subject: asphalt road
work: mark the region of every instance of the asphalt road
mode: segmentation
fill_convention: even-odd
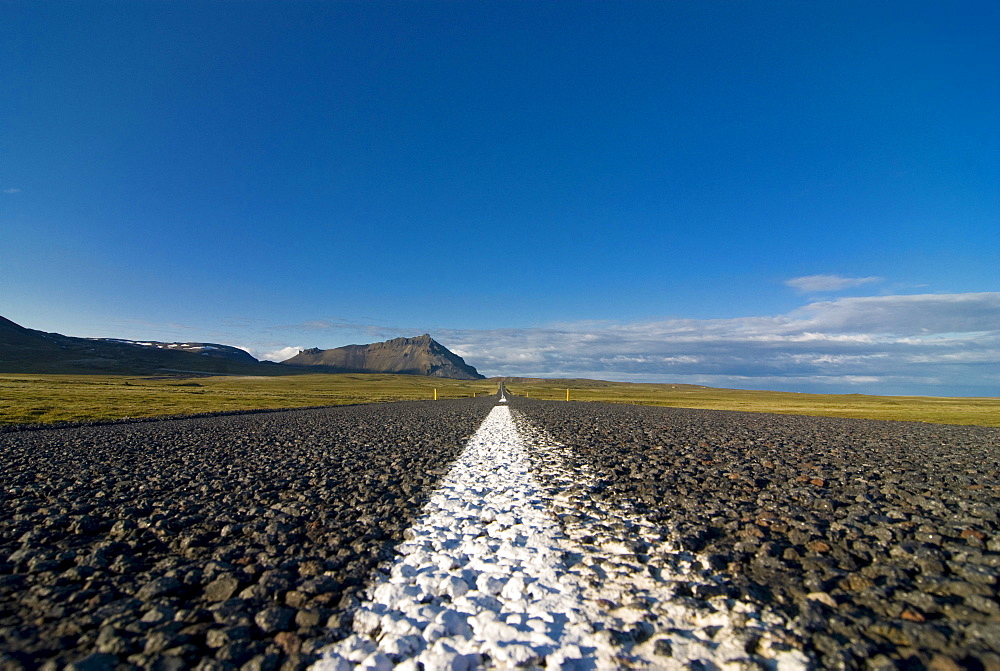
[[[318,646],[329,642],[354,594],[419,511],[425,499],[493,405],[493,399],[404,403],[0,434],[0,480],[3,484],[0,526],[0,668],[37,668],[46,661],[60,665],[84,659],[83,668],[114,668],[114,663],[144,665],[182,660],[177,668],[189,668],[204,660],[217,660],[224,669],[251,663],[264,668],[304,666]]]
[[[818,668],[1000,668],[1000,532],[1000,430],[993,429],[524,400],[508,400],[549,515],[574,551],[564,553],[584,599],[596,603],[605,645],[621,649],[620,661],[663,668],[766,668],[787,652]],[[0,669],[35,668],[304,668],[319,658],[323,648],[357,633],[374,569],[397,557],[394,551],[496,403],[496,398],[376,405],[0,434]],[[721,662],[695,662],[737,640],[741,651]]]
[[[778,617],[791,637],[789,644],[806,652],[818,668],[1000,668],[1000,604],[997,599],[1000,570],[1000,429],[693,410],[515,400],[513,406],[567,447],[562,451],[569,471],[588,470],[596,475],[579,495],[626,519],[645,518],[663,535],[658,549],[694,556],[703,569],[688,573],[677,592],[704,603],[720,595],[754,604]]]

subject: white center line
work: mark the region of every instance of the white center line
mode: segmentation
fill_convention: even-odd
[[[507,405],[497,405],[487,417],[399,546],[397,559],[373,578],[362,604],[354,614],[354,634],[329,648],[313,668],[322,671],[355,669],[449,669],[539,667],[550,669],[606,669],[632,666],[670,669],[675,665],[662,657],[644,660],[622,648],[622,639],[611,627],[622,622],[611,615],[581,566],[589,559],[579,543],[565,536],[551,506],[559,507],[538,482],[532,470],[542,464],[537,455],[546,453],[545,435],[518,421],[532,434],[531,455]],[[708,641],[684,657],[712,658],[712,644]],[[632,589],[632,576],[621,574],[628,585],[608,585],[616,595]],[[567,559],[573,556],[578,567],[570,569]]]

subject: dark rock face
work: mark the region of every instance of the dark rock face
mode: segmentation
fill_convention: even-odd
[[[676,548],[698,558],[706,571],[725,574],[731,595],[780,612],[793,626],[799,645],[823,668],[943,668],[999,669],[1000,661],[1000,435],[999,429],[581,403],[542,402],[513,398],[511,404],[569,448],[580,466],[602,475],[586,495],[657,523]]]
[[[409,374],[468,380],[485,378],[466,362],[426,334],[415,338],[399,338],[367,345],[352,345],[326,350],[314,348],[302,351],[297,355],[281,363],[290,365],[323,367],[329,372],[368,372]]]
[[[492,405],[488,399],[414,402],[0,434],[0,669],[69,668],[303,668],[315,658],[315,651],[350,626],[349,606],[377,563],[386,557]]]
[[[83,373],[149,374],[175,371],[200,373],[279,374],[283,372],[277,365],[261,363],[243,349],[214,343],[169,343],[150,341],[141,342],[101,338],[96,339],[72,337],[25,328],[0,316],[0,372],[73,374]]]

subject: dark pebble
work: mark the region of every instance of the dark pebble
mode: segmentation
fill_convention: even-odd
[[[228,600],[236,593],[240,586],[239,580],[234,575],[224,575],[217,578],[204,587],[204,597],[206,601],[216,602]]]
[[[296,612],[292,607],[272,606],[257,613],[253,619],[262,632],[269,634],[292,629]]]

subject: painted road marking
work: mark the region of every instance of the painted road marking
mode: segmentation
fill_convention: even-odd
[[[679,576],[657,570],[655,575],[621,544],[625,539],[609,539],[596,550],[591,536],[574,540],[590,526],[560,524],[557,512],[581,511],[580,502],[548,492],[533,473],[547,468],[547,483],[563,478],[588,478],[587,473],[559,471],[563,447],[519,416],[516,422],[507,404],[494,407],[396,550],[398,557],[373,577],[364,601],[354,614],[354,634],[325,650],[325,657],[313,667],[319,671],[355,669],[450,669],[540,667],[548,669],[689,668],[695,660],[721,668],[746,668],[748,640],[760,641],[771,628],[741,604],[699,610],[674,598]],[[794,650],[766,649],[756,656],[773,668],[804,669],[806,658]],[[753,639],[742,632],[747,628],[758,630]],[[720,629],[733,634],[718,641]],[[594,508],[588,514],[604,515]]]

